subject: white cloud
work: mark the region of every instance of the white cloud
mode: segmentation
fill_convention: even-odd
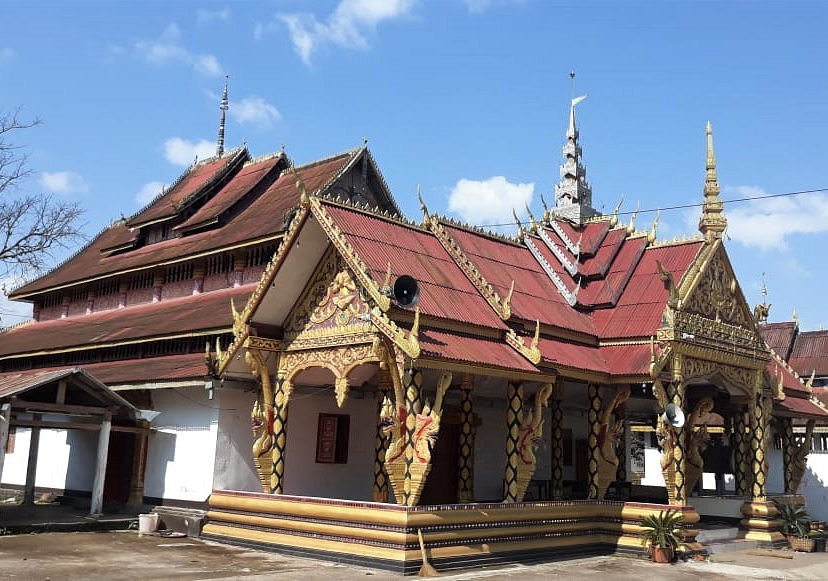
[[[728,219],[727,235],[733,240],[748,247],[754,247],[764,250],[786,250],[788,246],[788,237],[795,234],[812,234],[828,232],[828,195],[814,193],[810,194],[775,198],[745,202],[729,207],[725,203],[725,212]],[[725,188],[725,192],[741,197],[752,197],[769,195],[763,189],[755,186],[737,186]]]
[[[181,64],[192,67],[197,73],[207,76],[219,76],[223,74],[223,70],[216,57],[211,54],[195,54],[181,45],[182,35],[177,25],[171,23],[163,32],[159,38],[154,40],[138,40],[134,46],[136,53],[148,63],[158,66],[170,64]]]
[[[511,183],[502,176],[495,176],[485,180],[476,180],[460,179],[449,194],[448,210],[456,213],[469,223],[480,225],[486,225],[513,222],[512,209],[518,210],[519,215],[525,214],[525,205],[531,205],[535,183]]]
[[[16,52],[12,49],[8,47],[2,47],[0,50],[0,63],[11,62],[15,60],[16,56]]]
[[[312,54],[322,45],[329,44],[346,48],[366,49],[369,45],[365,34],[372,33],[381,22],[407,17],[418,0],[341,0],[332,13],[321,22],[314,15],[307,13],[281,14],[277,17],[286,25],[296,51],[306,64],[310,64]],[[265,29],[258,24],[254,32],[254,37],[259,39]]]
[[[241,124],[250,124],[262,127],[268,127],[282,119],[281,114],[275,106],[265,100],[264,98],[253,96],[230,102],[229,115],[236,121]]]
[[[136,202],[141,206],[145,206],[155,198],[166,186],[163,182],[153,181],[146,184],[136,193],[135,198]]]
[[[192,164],[196,158],[202,160],[214,156],[216,149],[216,143],[205,140],[191,141],[178,137],[174,137],[165,141],[164,146],[164,155],[168,162],[181,167],[186,167]]]
[[[463,2],[466,6],[468,12],[475,14],[479,14],[484,12],[494,6],[500,6],[520,4],[524,4],[526,0],[463,0]]]
[[[196,19],[199,24],[203,24],[215,21],[229,21],[231,14],[230,8],[223,8],[225,9],[212,11],[200,9],[196,11]]]
[[[81,175],[75,172],[67,171],[59,171],[57,172],[43,172],[39,178],[40,186],[51,193],[64,194],[82,193],[88,191],[88,185]]]

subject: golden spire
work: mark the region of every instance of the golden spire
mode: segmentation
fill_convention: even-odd
[[[720,239],[727,227],[727,220],[723,213],[723,202],[719,197],[720,189],[717,174],[717,166],[713,143],[712,126],[708,120],[706,128],[707,147],[706,176],[704,190],[704,202],[702,214],[699,224],[699,230],[707,240]]]

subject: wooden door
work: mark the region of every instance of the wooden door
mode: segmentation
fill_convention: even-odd
[[[130,485],[132,477],[136,434],[112,431],[110,435],[110,439],[104,484],[103,499],[104,503],[112,502],[121,503],[126,503],[129,497]]]

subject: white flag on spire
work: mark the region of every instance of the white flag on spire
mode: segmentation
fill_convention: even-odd
[[[574,107],[581,102],[587,98],[588,94],[584,94],[584,95],[577,97],[573,98],[571,102],[571,106]]]

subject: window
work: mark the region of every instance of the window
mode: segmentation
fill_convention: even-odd
[[[343,464],[347,463],[349,436],[349,415],[329,414],[319,413],[316,455],[316,463],[330,463]]]

